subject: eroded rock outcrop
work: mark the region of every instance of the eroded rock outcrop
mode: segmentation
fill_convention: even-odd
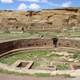
[[[36,12],[30,11],[26,12],[16,11],[0,11],[0,30],[5,31],[10,31],[8,32],[15,31],[20,31],[35,30],[45,30],[60,31],[64,29],[68,29],[69,27],[69,29],[74,27],[75,28],[79,28],[80,26],[80,9],[78,8],[62,8],[64,9],[60,9],[44,10]]]

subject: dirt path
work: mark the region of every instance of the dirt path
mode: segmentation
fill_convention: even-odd
[[[80,78],[70,78],[58,77],[43,77],[41,78],[42,77],[37,77],[25,76],[19,76],[11,75],[7,74],[9,75],[5,74],[0,74],[0,80],[80,80]]]

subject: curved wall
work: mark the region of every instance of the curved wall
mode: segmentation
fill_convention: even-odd
[[[55,46],[53,42],[55,40],[51,39],[22,39],[18,40],[15,40],[6,42],[0,43],[0,55],[4,55],[6,52],[17,49],[22,48],[29,48],[33,47],[37,48],[38,47],[44,47],[45,48],[49,47],[52,48],[50,47],[54,48],[54,46]],[[76,48],[80,49],[80,40],[76,40],[66,39],[58,39],[57,47],[65,47]]]
[[[80,40],[76,40],[72,39],[74,40],[70,39],[59,39],[58,44],[59,47],[65,47],[76,48],[80,49]]]
[[[6,42],[0,43],[0,54],[2,54],[11,50],[22,48],[36,47],[45,47],[46,48],[48,46],[53,46],[53,44],[51,43],[53,43],[51,39],[21,39],[19,40],[15,40]]]

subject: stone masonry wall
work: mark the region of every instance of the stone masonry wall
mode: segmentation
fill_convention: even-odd
[[[41,47],[45,48],[49,47],[52,48],[50,47],[54,48],[55,46],[53,43],[53,39],[21,39],[19,40],[15,40],[6,42],[0,43],[0,55],[2,55],[7,52],[13,50],[23,48],[29,48],[33,47],[37,48]],[[66,39],[58,39],[57,47],[55,48],[61,47],[65,47],[76,48],[80,49],[80,40],[76,40]]]

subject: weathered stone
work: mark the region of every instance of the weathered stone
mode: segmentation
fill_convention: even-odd
[[[24,31],[31,30],[48,30],[57,31],[61,31],[65,29],[66,29],[70,28],[69,29],[73,27],[77,28],[80,27],[80,9],[78,8],[64,8],[60,9],[56,9],[48,10],[44,10],[37,12],[32,11],[30,12],[24,12],[18,11],[20,12],[10,11],[4,11],[0,12],[0,29],[4,31],[5,31],[5,28],[9,28],[7,30],[11,31],[9,32],[14,31],[14,27],[16,32],[17,31],[19,30],[20,27],[22,32],[23,30],[24,32],[23,28],[26,30]],[[4,28],[4,29],[1,28],[5,27]],[[10,27],[11,29],[11,30],[9,29]]]

